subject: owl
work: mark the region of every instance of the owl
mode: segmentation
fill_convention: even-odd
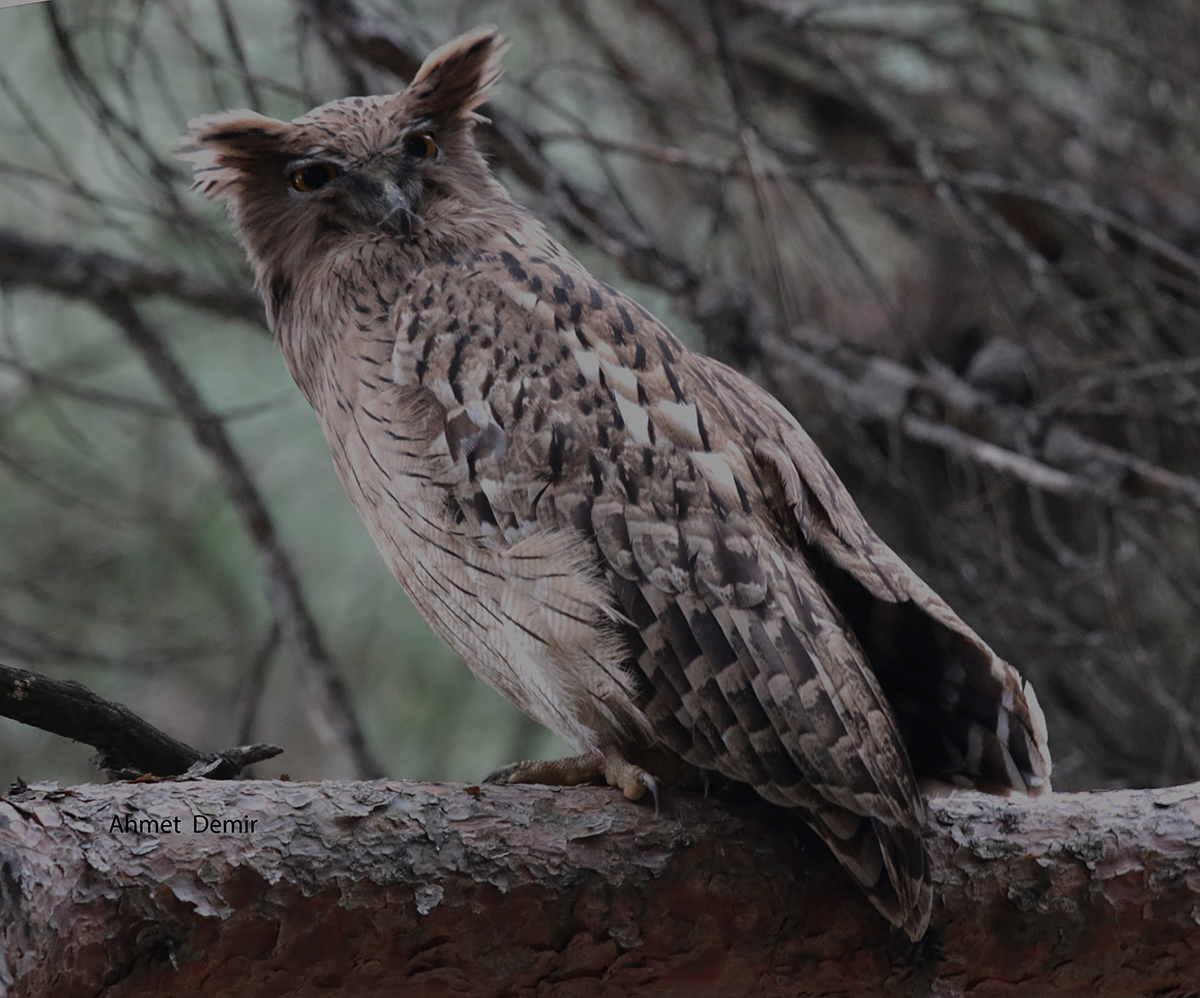
[[[271,328],[294,380],[318,416],[344,488],[397,580],[434,629],[480,677],[578,750],[569,760],[519,762],[493,773],[492,780],[568,784],[603,778],[635,800],[664,786],[736,781],[806,820],[886,917],[915,940],[927,930],[931,906],[922,785],[966,786],[997,793],[1048,791],[1050,768],[1044,721],[1033,690],[876,536],[808,434],[782,404],[746,377],[689,349],[645,308],[588,272],[493,176],[475,141],[480,113],[500,78],[504,38],[488,25],[434,50],[404,92],[336,100],[288,123],[240,110],[191,121],[177,154],[195,165],[195,189],[226,205],[253,269]]]

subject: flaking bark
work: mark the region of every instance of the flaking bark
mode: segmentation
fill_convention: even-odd
[[[820,844],[753,801],[673,794],[659,817],[608,789],[437,785],[408,782],[202,782],[33,787],[0,803],[0,995],[237,995],[322,993],[432,995],[976,995],[1004,993],[1071,995],[1187,995],[1200,987],[1200,786],[1003,800],[970,793],[932,803],[929,839],[936,888],[933,921],[925,943],[913,948],[888,928]],[[131,817],[181,829],[158,834],[112,830],[113,819]],[[194,830],[196,815],[246,823],[218,833]]]

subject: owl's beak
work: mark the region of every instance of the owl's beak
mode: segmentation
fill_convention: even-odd
[[[395,184],[389,184],[390,190],[385,190],[385,196],[389,206],[384,214],[376,224],[379,228],[391,228],[397,231],[402,235],[411,235],[415,225],[424,221],[412,211],[403,192]]]
[[[401,235],[410,235],[416,223],[421,221],[411,209],[411,192],[407,193],[385,167],[374,170],[363,170],[347,176],[343,183],[343,188],[347,193],[356,212],[367,225],[385,229]]]

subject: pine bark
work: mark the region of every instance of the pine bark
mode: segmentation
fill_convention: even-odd
[[[0,800],[0,996],[303,995],[337,992],[358,995],[718,996],[1185,995],[1200,992],[1200,786],[1003,800],[970,793],[932,802],[928,837],[937,897],[930,934],[915,947],[887,927],[815,838],[774,809],[739,797],[671,794],[659,815],[605,788],[476,787],[398,782],[199,781],[32,787]],[[243,824],[202,828],[213,819]]]

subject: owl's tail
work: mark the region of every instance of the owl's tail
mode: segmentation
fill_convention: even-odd
[[[862,888],[871,902],[889,922],[900,927],[914,941],[924,936],[930,919],[932,896],[927,854],[919,830],[890,824],[879,819],[858,815],[838,807],[805,813],[806,821],[830,848],[840,862]]]
[[[863,646],[890,705],[917,778],[927,787],[945,785],[1007,795],[1014,791],[1037,795],[1050,791],[1050,764],[1044,716],[1032,687],[934,596],[897,603],[875,599],[851,580],[831,570],[826,573],[826,583],[836,590],[839,604]]]
[[[768,397],[766,401],[790,427],[781,444],[766,439],[756,444],[756,456],[779,473],[779,483],[810,551],[810,562],[863,649],[893,711],[917,779],[1006,794],[1015,791],[1037,795],[1049,791],[1051,763],[1044,717],[1031,687],[875,534],[830,466],[794,418]]]

